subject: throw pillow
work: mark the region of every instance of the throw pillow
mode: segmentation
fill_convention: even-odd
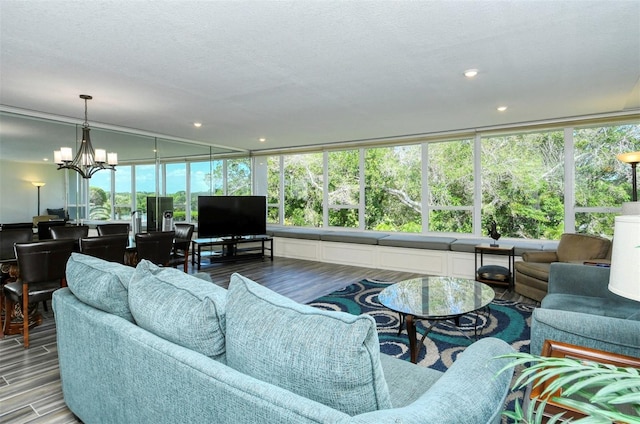
[[[300,304],[276,293],[238,274],[231,276],[227,300],[226,360],[228,365],[243,373],[278,386],[351,415],[355,415],[381,409],[391,408],[390,396],[380,362],[379,343],[374,319],[366,315],[357,316],[342,312],[326,311]]]
[[[62,208],[55,209],[51,209],[47,208],[47,214],[50,215],[54,216],[53,215],[57,216],[58,219],[67,219],[67,215],[65,210]]]
[[[137,266],[129,286],[129,307],[138,326],[174,343],[219,360],[225,351],[225,314],[226,290],[210,282],[192,276],[176,269],[159,267],[146,260],[142,260]]]
[[[134,273],[134,269],[128,266],[73,252],[67,263],[66,270],[67,284],[73,294],[81,301],[103,311],[116,315],[133,322],[133,317],[129,308],[127,289],[130,280]]]

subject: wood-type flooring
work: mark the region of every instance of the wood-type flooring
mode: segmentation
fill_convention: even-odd
[[[7,336],[0,341],[0,423],[7,424],[45,423],[50,424],[79,422],[64,404],[59,374],[55,324],[52,312],[44,312],[44,323],[30,331],[30,349],[23,349],[21,335]],[[398,281],[418,276],[416,274],[323,263],[275,257],[273,262],[269,260],[246,261],[218,264],[201,268],[201,272],[208,272],[216,284],[227,287],[231,274],[237,272],[262,284],[281,294],[300,302],[305,303],[365,278],[369,278],[382,281]]]

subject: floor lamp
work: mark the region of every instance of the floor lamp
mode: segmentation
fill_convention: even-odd
[[[632,169],[632,201],[638,201],[637,194],[637,185],[636,168],[638,163],[640,163],[640,151],[636,152],[632,152],[618,154],[617,157],[620,161],[631,164]]]
[[[46,184],[43,182],[32,182],[33,185],[37,187],[37,212],[36,216],[39,216],[40,214],[40,188]]]

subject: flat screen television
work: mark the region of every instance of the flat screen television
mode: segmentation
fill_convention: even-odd
[[[169,211],[173,212],[173,197],[157,197],[149,196],[147,199],[147,231],[162,231],[162,218],[165,211]]]
[[[198,238],[228,237],[239,237],[251,235],[262,235],[266,233],[266,196],[198,196]]]

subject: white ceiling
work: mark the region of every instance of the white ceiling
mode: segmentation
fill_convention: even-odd
[[[239,149],[256,150],[447,131],[595,114],[640,111],[640,1],[437,1],[86,1],[0,1],[0,111],[28,110],[81,120],[85,111],[79,93],[95,96],[89,103],[89,122],[94,127],[100,124]],[[7,124],[4,114],[0,126],[0,154],[11,157],[19,146],[33,155],[51,154],[51,142],[58,147],[62,141]],[[476,67],[480,72],[474,80],[465,79],[462,71]],[[495,111],[500,104],[509,106],[506,112]],[[198,129],[191,125],[195,120],[204,124]]]

